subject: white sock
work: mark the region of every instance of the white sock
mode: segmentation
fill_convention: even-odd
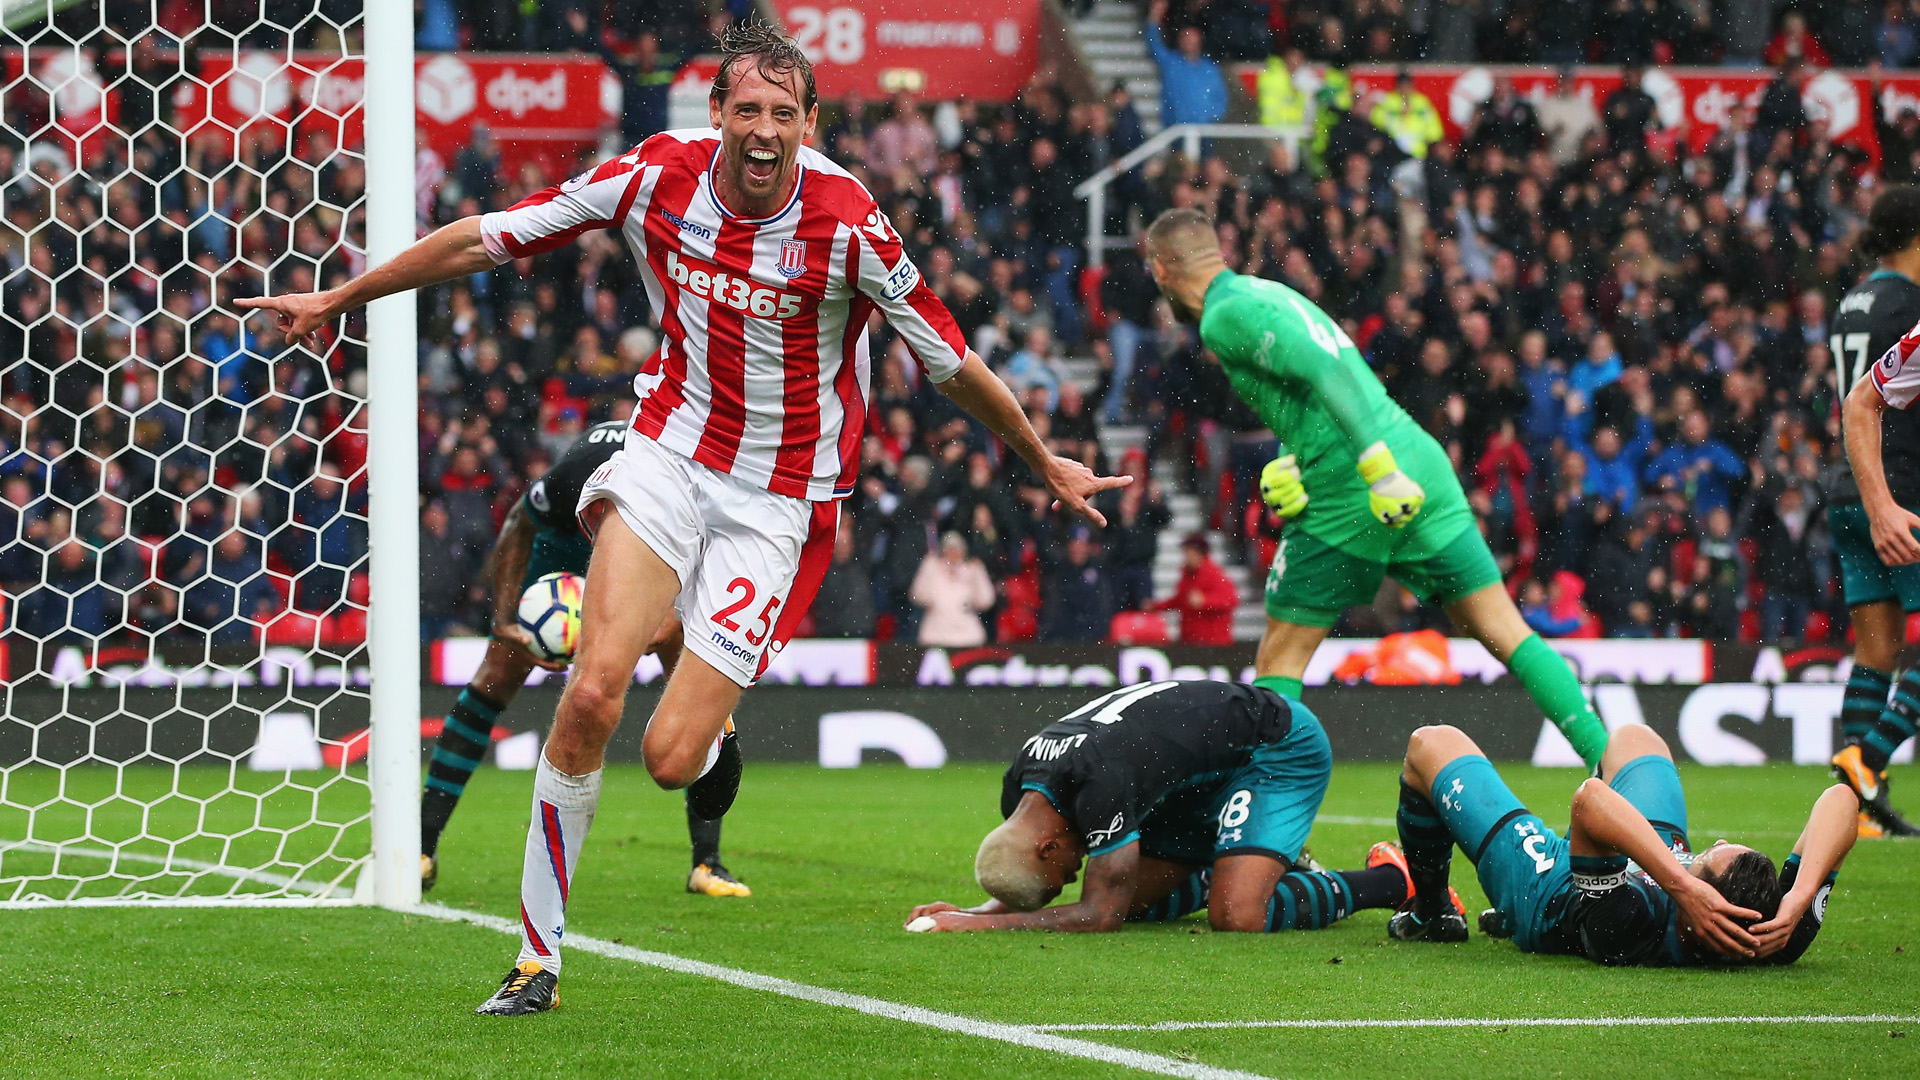
[[[524,854],[521,897],[522,946],[517,961],[537,961],[547,970],[557,974],[561,968],[560,944],[563,933],[567,892],[599,800],[603,770],[597,769],[583,776],[569,776],[550,764],[543,750],[538,761],[532,805],[532,816]]]
[[[721,735],[716,737],[710,745],[703,767],[696,779],[703,778],[710,771],[717,761],[720,754],[722,741],[724,737],[724,730]]]

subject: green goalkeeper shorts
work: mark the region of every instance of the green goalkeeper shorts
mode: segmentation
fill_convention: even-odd
[[[1379,562],[1355,556],[1298,528],[1289,529],[1280,544],[1264,588],[1267,616],[1284,623],[1330,628],[1347,608],[1372,602],[1386,576],[1390,575],[1425,600],[1446,605],[1503,580],[1479,529],[1468,525],[1434,554],[1423,558]],[[1418,519],[1407,528],[1418,528],[1422,522]]]

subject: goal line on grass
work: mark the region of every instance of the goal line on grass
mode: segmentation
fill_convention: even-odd
[[[1061,1036],[1036,1027],[993,1022],[805,984],[771,976],[569,933],[564,947],[683,974],[709,978],[746,988],[935,1029],[1152,1073],[1195,1080],[1269,1080],[1257,1074],[1219,1068],[1140,1051]],[[432,904],[405,909],[410,913],[450,921],[460,921],[517,936],[523,932],[519,921]]]
[[[1045,1032],[1167,1032],[1201,1030],[1284,1029],[1471,1028],[1509,1028],[1532,1027],[1593,1028],[1657,1026],[1920,1023],[1920,1017],[1883,1014],[1846,1015],[1539,1018],[1405,1018],[1383,1019],[1308,1019],[1221,1021],[1166,1021],[1154,1023],[1071,1023],[1030,1025],[1030,1030]]]

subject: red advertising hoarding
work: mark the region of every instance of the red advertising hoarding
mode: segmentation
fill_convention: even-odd
[[[776,0],[775,6],[788,31],[814,64],[817,88],[822,98],[837,99],[854,92],[873,99],[903,88],[933,99],[971,98],[990,101],[1009,101],[1026,84],[1038,64],[1041,11],[1039,0],[932,0],[862,0],[837,4],[832,0]]]
[[[416,58],[416,121],[419,134],[448,160],[469,141],[474,124],[487,123],[510,168],[528,158],[549,158],[550,173],[570,168],[572,155],[596,143],[603,129],[617,122],[619,85],[598,57],[439,53]],[[365,93],[363,61],[322,53],[294,53],[290,63],[273,54],[248,51],[233,55],[202,53],[199,59],[200,83],[187,82],[174,99],[178,126],[187,132],[207,120],[237,129],[265,119],[291,120],[302,134],[331,130],[336,140],[357,146],[361,137],[361,104]]]
[[[1646,69],[1642,86],[1656,101],[1658,122],[1666,129],[1682,134],[1691,150],[1704,148],[1724,124],[1735,102],[1757,103],[1771,77],[1771,71],[1671,67]],[[1459,136],[1478,105],[1490,96],[1496,77],[1510,77],[1519,95],[1537,100],[1552,94],[1557,77],[1547,66],[1416,65],[1412,67],[1416,88],[1432,100],[1441,114],[1450,138]],[[1828,69],[1813,74],[1803,88],[1803,104],[1811,120],[1825,122],[1835,142],[1863,147],[1877,155],[1878,144],[1871,113],[1872,83],[1864,73]],[[1365,64],[1351,69],[1358,110],[1365,114],[1375,96],[1393,89],[1397,68]],[[1920,75],[1887,75],[1878,104],[1890,118],[1899,109],[1920,107]],[[1576,75],[1576,92],[1590,99],[1598,110],[1605,97],[1622,83],[1617,68],[1583,66]],[[1246,92],[1257,99],[1258,65],[1242,65],[1237,71]],[[1312,82],[1317,88],[1320,75],[1313,71]]]

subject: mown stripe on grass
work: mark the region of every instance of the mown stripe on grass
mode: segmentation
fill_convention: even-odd
[[[709,978],[747,988],[921,1026],[1119,1066],[1155,1074],[1199,1080],[1268,1080],[1258,1074],[1213,1067],[1140,1051],[1060,1036],[1033,1027],[992,1022],[815,986],[571,933],[566,938],[564,947],[679,973]],[[514,920],[429,903],[405,910],[411,913],[449,921],[460,921],[517,936],[522,931]]]
[[[1228,1029],[1450,1028],[1566,1027],[1685,1026],[1711,1025],[1920,1023],[1920,1017],[1883,1014],[1856,1015],[1635,1017],[1315,1019],[1217,1021],[1165,1021],[1154,1023],[1071,1023],[1031,1025],[1030,1030],[1045,1032],[1075,1031],[1152,1032]]]

